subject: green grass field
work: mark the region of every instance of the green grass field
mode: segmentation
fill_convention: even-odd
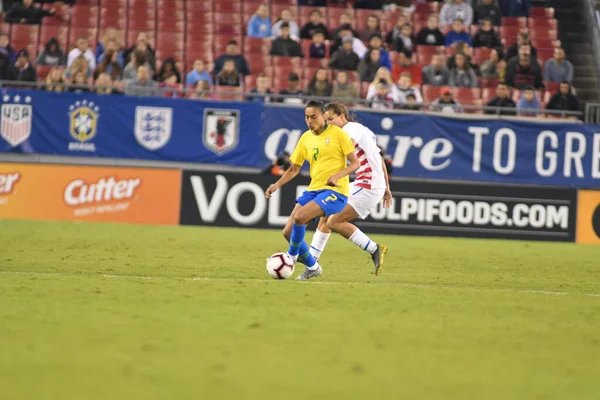
[[[1,220],[0,227],[0,390],[2,399],[392,399],[598,399],[600,395],[600,247],[552,243],[381,236],[373,236],[391,247],[382,276],[374,277],[368,256],[340,237],[333,237],[322,258],[324,277],[306,282],[270,280],[265,270],[265,257],[287,247],[278,231],[19,221]]]

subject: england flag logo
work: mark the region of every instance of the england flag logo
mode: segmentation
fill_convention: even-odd
[[[1,109],[1,123],[0,134],[2,138],[12,146],[15,147],[26,141],[31,136],[32,115],[31,96],[22,97],[16,94],[11,100],[11,96],[6,95],[2,97],[3,103]]]
[[[170,139],[172,131],[172,108],[164,107],[153,107],[137,106],[135,118],[135,130],[134,132],[136,139],[140,145],[149,150],[154,151],[159,149],[166,145]]]

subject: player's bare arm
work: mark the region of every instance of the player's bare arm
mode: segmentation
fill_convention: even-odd
[[[301,169],[301,165],[296,164],[292,163],[289,169],[287,169],[278,181],[277,181],[266,190],[265,193],[266,198],[270,198],[273,193],[281,187],[290,181],[298,175]]]
[[[360,166],[360,163],[354,151],[346,155],[346,157],[349,163],[344,169],[337,173],[331,176],[328,180],[327,184],[330,186],[337,186],[337,182],[342,178],[351,174],[357,170]]]
[[[389,177],[387,171],[385,160],[382,156],[381,158],[382,162],[382,167],[385,177],[386,184],[387,186],[384,194],[383,201],[383,207],[388,209],[391,205],[392,199],[391,189],[390,191]]]

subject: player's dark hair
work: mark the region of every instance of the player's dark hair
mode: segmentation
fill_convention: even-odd
[[[309,101],[305,108],[305,109],[310,108],[315,108],[319,110],[320,110],[321,114],[324,114],[325,112],[325,106],[323,102],[319,101],[311,100],[313,101]]]
[[[342,104],[333,102],[335,103],[329,103],[325,108],[326,111],[329,111],[337,115],[343,115],[346,119],[347,121],[351,122],[355,122],[355,117],[357,116],[353,113],[350,113],[346,107]]]

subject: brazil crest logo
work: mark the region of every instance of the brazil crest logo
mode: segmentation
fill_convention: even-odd
[[[89,102],[86,100],[78,101],[69,107],[70,129],[70,135],[77,141],[69,143],[69,150],[90,151],[95,151],[95,145],[89,141],[96,135],[99,116],[99,107],[95,106],[94,102]]]

